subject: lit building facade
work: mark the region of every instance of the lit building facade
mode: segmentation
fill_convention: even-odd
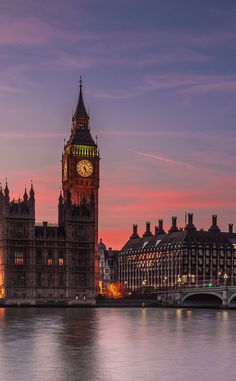
[[[217,215],[212,216],[212,224],[208,231],[197,230],[193,223],[193,215],[188,213],[188,222],[184,229],[177,229],[177,217],[172,217],[172,225],[167,234],[163,228],[163,221],[159,219],[159,226],[155,228],[155,233],[153,234],[150,229],[150,223],[146,223],[146,230],[142,237],[138,236],[137,225],[133,225],[133,233],[120,252],[118,262],[120,282],[133,293],[155,293],[159,290],[170,289],[187,286],[205,286],[236,285],[236,235],[233,231],[233,225],[230,223],[228,232],[221,232],[217,224]]]
[[[112,250],[112,248],[108,248],[108,251],[105,244],[104,244],[101,239],[98,245],[99,263],[99,291],[101,295],[109,283],[114,283],[118,282],[118,259],[119,251],[115,250]]]
[[[97,251],[98,221],[99,156],[99,150],[90,133],[89,117],[85,108],[82,93],[82,82],[81,80],[79,98],[75,112],[72,118],[72,125],[70,138],[64,147],[62,158],[62,190],[59,197],[58,208],[58,225],[51,225],[45,222],[40,226],[35,223],[35,193],[32,185],[28,196],[26,189],[22,200],[10,200],[10,194],[7,183],[4,190],[0,188],[0,299],[7,304],[23,303],[28,304],[61,302],[69,304],[86,303],[94,304],[96,291],[98,285],[99,267]]]

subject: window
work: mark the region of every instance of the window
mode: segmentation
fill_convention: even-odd
[[[48,258],[47,262],[48,266],[51,266],[53,263],[52,258]]]
[[[64,274],[63,273],[59,273],[59,286],[64,287]]]
[[[42,251],[41,250],[37,250],[36,255],[36,263],[38,264],[42,264]]]
[[[54,275],[50,272],[48,275],[48,286],[51,287],[52,287],[54,281],[53,276]]]
[[[48,257],[47,262],[48,266],[51,266],[53,263],[52,254],[52,250],[49,250],[48,253]]]
[[[37,286],[40,287],[42,286],[42,275],[39,271],[37,274]]]
[[[24,287],[26,284],[25,273],[23,272],[16,272],[14,275],[14,286],[20,287]]]
[[[60,251],[59,256],[59,266],[64,266],[64,260],[63,253],[64,252]]]
[[[85,274],[81,273],[78,273],[77,275],[76,284],[77,282],[77,287],[85,287]]]
[[[59,258],[59,266],[63,266],[64,264],[64,259],[63,258]]]
[[[23,265],[24,263],[24,257],[23,252],[15,252],[14,261],[16,266],[17,265]]]

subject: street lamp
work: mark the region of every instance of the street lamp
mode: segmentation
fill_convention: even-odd
[[[227,283],[228,276],[226,272],[223,276],[224,280],[224,284],[226,285]]]
[[[178,275],[177,281],[178,285],[179,287],[181,283],[181,277]]]
[[[144,288],[146,285],[146,280],[145,278],[142,282],[142,294],[144,294]]]

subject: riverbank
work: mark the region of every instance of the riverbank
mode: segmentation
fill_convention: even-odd
[[[46,307],[55,308],[82,308],[80,307],[87,308],[91,308],[97,307],[95,308],[105,307],[109,308],[114,307],[118,308],[135,307],[144,307],[142,308],[151,307],[161,307],[165,306],[155,299],[147,299],[143,298],[135,299],[98,299],[92,303],[88,301],[82,301],[74,303],[69,302],[66,300],[56,301],[50,300],[31,302],[31,303],[26,300],[12,301],[8,303],[4,301],[0,303],[0,307],[6,308],[9,307],[37,307],[48,308]]]

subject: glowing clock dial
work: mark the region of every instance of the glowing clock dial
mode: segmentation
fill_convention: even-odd
[[[93,172],[93,167],[92,163],[88,160],[82,160],[77,163],[77,171],[80,176],[85,177],[89,177]]]

